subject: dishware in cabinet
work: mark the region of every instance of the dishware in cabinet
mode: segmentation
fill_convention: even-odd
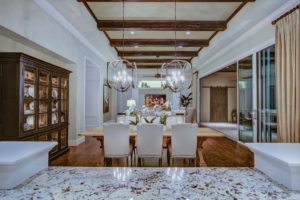
[[[28,115],[24,115],[23,130],[26,131],[34,130],[36,127],[35,120],[35,116],[34,114],[30,114]]]

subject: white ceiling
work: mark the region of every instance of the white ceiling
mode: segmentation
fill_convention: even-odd
[[[177,19],[180,20],[223,20],[228,18],[240,4],[240,2],[222,3],[221,2],[209,3],[204,2],[200,3],[193,3],[189,2],[187,3],[177,2]],[[141,2],[125,2],[125,20],[174,20],[175,12],[175,3],[163,2],[157,3],[149,2],[139,3]],[[122,20],[123,10],[123,2],[97,2],[95,3],[88,3],[91,7],[97,18],[101,20]]]
[[[176,49],[173,47],[137,47],[139,48],[131,47],[124,47],[124,50],[127,51],[173,51]],[[199,47],[184,47],[180,48],[177,48],[178,51],[195,51],[199,50]],[[117,47],[118,50],[122,51],[123,49],[123,47]]]

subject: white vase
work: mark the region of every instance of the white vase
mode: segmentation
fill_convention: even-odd
[[[165,125],[164,124],[163,129],[164,132],[167,131],[167,126]]]
[[[136,130],[137,132],[137,126],[133,125],[130,125],[130,130],[135,132]]]

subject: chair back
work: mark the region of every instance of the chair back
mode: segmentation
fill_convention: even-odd
[[[163,125],[159,124],[139,124],[137,127],[137,150],[138,156],[153,157],[160,157],[162,153],[163,130]]]
[[[172,152],[172,157],[177,157],[175,156],[182,157],[193,157],[196,155],[197,145],[197,131],[198,127],[197,124],[184,123],[182,124],[173,125],[171,130],[172,130],[171,142],[172,142],[171,146]]]
[[[117,123],[107,123],[103,125],[104,137],[104,151],[105,157],[124,157],[129,155],[129,125],[125,124]]]

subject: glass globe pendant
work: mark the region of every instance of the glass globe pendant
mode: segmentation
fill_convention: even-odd
[[[120,92],[125,92],[130,88],[135,88],[136,81],[137,75],[137,69],[136,64],[123,59],[119,59],[121,60],[116,60],[109,63],[108,62],[107,69],[107,77],[112,77],[112,80],[107,82],[108,86]]]
[[[172,60],[172,61],[168,63],[164,63],[161,69],[161,73],[164,80],[165,80],[165,84],[162,86],[166,89],[169,89],[173,92],[180,92],[187,89],[191,87],[192,81],[192,67],[190,63],[184,60]]]

